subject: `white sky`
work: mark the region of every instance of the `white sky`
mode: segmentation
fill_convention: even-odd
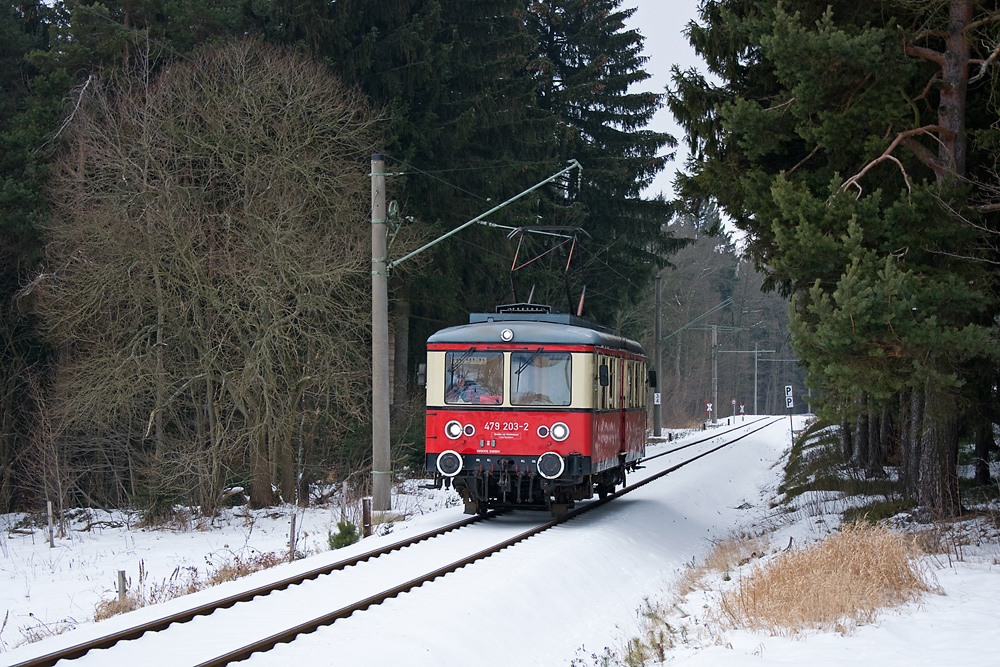
[[[629,27],[636,27],[645,38],[644,51],[649,58],[644,68],[653,76],[643,84],[643,90],[663,92],[670,81],[670,68],[676,63],[683,69],[693,66],[704,71],[704,66],[691,47],[682,31],[690,20],[696,19],[699,0],[623,0],[622,8],[636,7],[637,11],[632,16]],[[665,108],[659,111],[648,129],[670,133],[679,141],[676,160],[659,175],[646,193],[649,197],[663,192],[669,200],[673,198],[673,183],[675,171],[682,168],[686,153],[681,138],[683,134],[669,110]]]

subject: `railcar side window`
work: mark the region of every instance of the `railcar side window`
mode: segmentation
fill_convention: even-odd
[[[515,405],[535,405],[566,406],[571,404],[572,368],[570,353],[533,351],[534,352],[515,352],[511,354],[511,402]]]
[[[612,381],[611,377],[610,358],[601,356],[599,358],[600,380],[598,390],[598,409],[603,410],[610,409],[611,404]]]
[[[446,352],[445,403],[452,404],[478,403],[483,404],[499,404],[503,402],[503,354],[499,352],[479,352],[472,350],[464,352]]]

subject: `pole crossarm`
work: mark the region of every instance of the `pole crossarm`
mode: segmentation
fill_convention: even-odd
[[[720,325],[709,325],[705,326],[696,326],[688,327],[689,330],[696,331],[710,331],[714,330],[726,333],[728,333],[751,330],[750,328],[742,327],[736,327]]]
[[[774,353],[775,350],[723,350],[717,350],[718,353],[745,353],[749,354],[764,353]]]
[[[673,332],[663,337],[661,341],[666,340],[679,333],[687,329],[701,320],[715,312],[733,304],[732,298],[728,298],[717,305],[689,322]]]
[[[374,509],[384,511],[391,509],[390,483],[391,479],[390,435],[388,317],[387,274],[395,266],[467,227],[481,221],[487,216],[574,169],[579,169],[582,175],[582,167],[577,160],[570,160],[568,166],[544,180],[418,249],[397,260],[388,261],[387,232],[388,218],[386,208],[384,154],[373,154],[371,161],[372,207],[371,217],[372,239],[372,448],[373,455],[372,476],[372,493]]]
[[[516,201],[537,189],[553,181],[574,169],[579,169],[582,174],[582,165],[575,159],[571,159],[567,167],[541,181],[533,186],[510,198],[487,211],[437,238],[421,247],[398,259],[387,263],[387,271],[391,269],[408,259],[446,239],[473,224],[480,223],[485,218],[506,206]]]

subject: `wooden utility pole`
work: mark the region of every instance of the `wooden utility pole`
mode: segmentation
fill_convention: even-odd
[[[754,400],[753,407],[754,405],[754,415],[758,415],[758,376],[759,356],[758,343],[755,342],[754,359],[754,390],[753,394]]]
[[[662,432],[662,398],[661,387],[662,381],[661,352],[662,344],[661,339],[661,277],[658,273],[655,280],[655,309],[654,332],[654,360],[657,385],[654,389],[653,422],[653,435],[658,438]]]
[[[372,237],[372,433],[373,468],[372,497],[376,511],[387,511],[391,508],[390,489],[390,473],[389,407],[390,403],[389,372],[386,213],[385,180],[385,159],[383,154],[373,154],[371,159],[372,205],[371,221]]]
[[[711,414],[711,421],[713,425],[717,425],[717,415],[719,410],[718,395],[718,370],[717,365],[718,329],[716,325],[712,325],[711,329],[712,333],[711,361],[712,367],[712,405],[716,408]]]

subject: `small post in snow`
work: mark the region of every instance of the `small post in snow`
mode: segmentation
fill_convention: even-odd
[[[289,554],[288,559],[290,563],[294,560],[295,550],[296,524],[296,516],[294,511],[291,516],[289,539]]]
[[[54,526],[52,501],[50,499],[47,503],[48,530],[48,534],[49,544],[50,548],[54,548]]]
[[[341,522],[346,524],[347,520],[347,513],[348,491],[348,483],[346,479],[345,479],[342,484],[341,514]]]
[[[789,411],[790,431],[792,445],[794,445],[794,433],[791,409],[792,410],[794,406],[793,389],[791,385],[785,385],[786,407]]]
[[[118,590],[118,601],[124,601],[126,594],[126,579],[124,570],[119,570],[117,574]]]
[[[366,496],[362,501],[362,511],[363,517],[362,521],[363,525],[363,537],[367,538],[372,535],[372,498]]]

